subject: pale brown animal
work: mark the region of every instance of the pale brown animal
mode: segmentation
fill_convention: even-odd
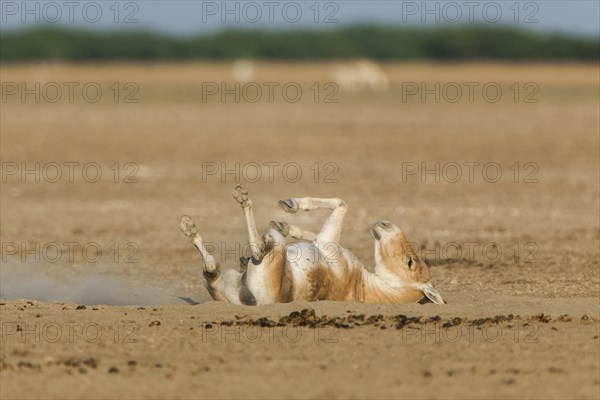
[[[333,211],[318,234],[305,231],[296,226],[281,222],[271,222],[271,228],[261,238],[256,229],[251,202],[246,191],[238,184],[234,191],[234,197],[241,205],[246,217],[250,245],[253,255],[250,259],[242,259],[240,271],[232,269],[222,271],[213,256],[207,252],[194,222],[187,216],[182,217],[180,225],[183,232],[199,250],[204,260],[204,274],[209,292],[214,299],[237,304],[258,305],[299,300],[311,301],[326,300],[397,304],[429,301],[439,304],[445,303],[440,294],[432,285],[428,266],[416,253],[399,228],[391,222],[383,221],[374,224],[372,231],[375,238],[375,267],[373,273],[368,271],[352,253],[339,245],[344,216],[348,208],[342,199],[294,198],[279,201],[280,206],[288,213],[326,208]],[[300,240],[294,243],[286,243],[286,235]]]

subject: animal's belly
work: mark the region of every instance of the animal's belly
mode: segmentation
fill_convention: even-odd
[[[294,292],[302,291],[306,286],[308,282],[308,275],[318,267],[319,263],[319,255],[318,250],[315,245],[311,242],[300,241],[286,245],[286,257],[289,268],[289,271],[292,275],[292,277]]]
[[[286,245],[286,251],[288,270],[292,275],[293,287],[293,299],[310,301],[323,300],[352,300],[353,290],[352,291],[353,273],[345,256],[346,251],[339,247],[335,249],[319,249],[315,243],[303,241]]]

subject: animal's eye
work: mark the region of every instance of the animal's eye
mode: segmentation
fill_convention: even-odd
[[[412,268],[413,262],[412,258],[410,255],[408,258],[407,264],[410,270]]]

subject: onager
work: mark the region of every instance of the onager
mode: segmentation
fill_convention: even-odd
[[[352,301],[371,303],[392,303],[396,304],[429,301],[439,304],[446,303],[430,282],[429,268],[418,256],[399,228],[391,222],[385,221],[377,222],[373,227],[375,262],[374,273],[369,272],[350,251],[339,245],[344,217],[348,208],[344,201],[337,198],[329,199],[305,197],[280,200],[279,205],[288,213],[294,214],[300,210],[328,209],[333,210],[318,234],[302,230],[298,227],[284,222],[271,222],[269,230],[261,238],[257,231],[250,200],[247,192],[238,184],[232,194],[240,204],[245,214],[252,257],[240,259],[240,271],[229,269],[222,271],[217,261],[206,249],[194,223],[189,216],[182,216],[180,224],[181,229],[199,251],[204,261],[204,273],[209,293],[215,300],[247,305],[259,305],[289,302],[296,300],[315,301],[321,300]],[[301,241],[286,244],[285,236],[290,236]]]
[[[378,65],[372,61],[368,60],[360,60],[355,62],[341,65],[334,69],[332,75],[332,79],[339,85],[340,89],[352,92],[363,91],[384,92],[388,90],[390,85],[389,79],[383,69]]]
[[[252,81],[254,78],[255,72],[254,64],[251,60],[241,59],[234,62],[232,68],[232,77],[234,81],[244,85]]]

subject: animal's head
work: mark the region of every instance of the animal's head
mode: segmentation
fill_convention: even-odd
[[[375,252],[376,268],[384,274],[392,276],[406,286],[413,287],[421,291],[428,299],[437,304],[446,304],[437,290],[430,283],[431,276],[427,265],[416,253],[400,229],[394,224],[388,221],[382,221],[375,224],[372,229],[373,236],[375,237]]]

